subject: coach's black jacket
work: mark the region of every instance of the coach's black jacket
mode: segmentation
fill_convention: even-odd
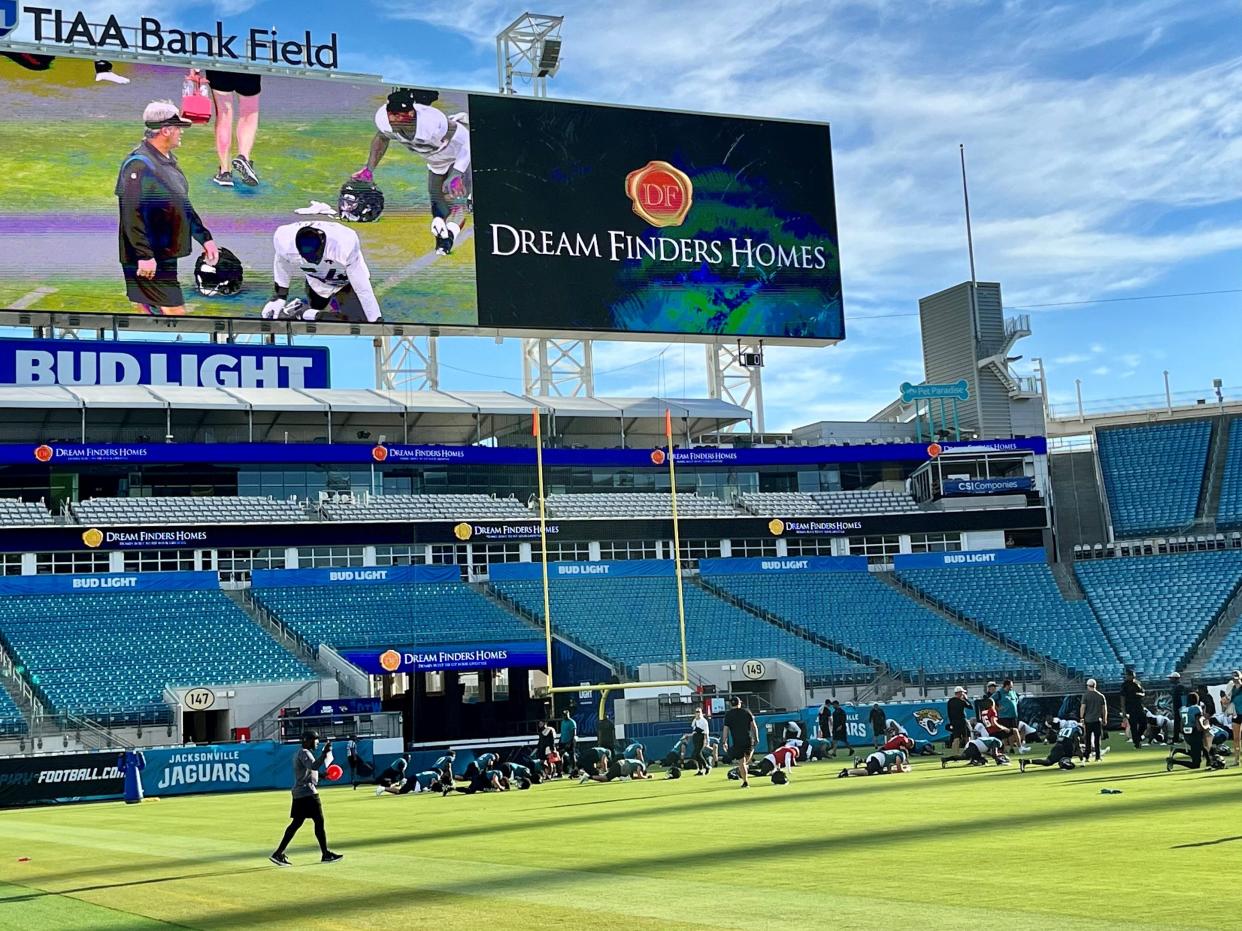
[[[119,173],[115,191],[119,199],[119,254],[122,265],[135,265],[143,259],[169,260],[191,255],[193,239],[204,244],[213,238],[190,203],[188,195],[188,182],[173,155],[165,156],[144,140],[125,160]]]

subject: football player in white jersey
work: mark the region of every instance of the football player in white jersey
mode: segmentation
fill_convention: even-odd
[[[376,131],[366,165],[350,177],[356,181],[372,182],[375,170],[387,152],[390,143],[395,142],[426,160],[429,197],[433,216],[431,227],[437,254],[446,255],[450,253],[464,224],[471,193],[471,159],[468,115],[464,112],[447,115],[430,105],[438,98],[438,92],[400,87],[389,95],[387,102],[375,112]]]
[[[346,226],[330,221],[301,221],[280,226],[273,235],[275,296],[263,307],[262,316],[266,319],[293,319],[366,323],[381,322],[382,315],[370,281],[370,273],[363,256],[358,235]],[[295,276],[305,276],[306,300],[289,300],[290,286]]]

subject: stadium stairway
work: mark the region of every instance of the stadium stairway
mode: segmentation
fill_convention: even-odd
[[[1196,532],[1215,532],[1225,473],[1229,458],[1228,453],[1232,417],[1222,415],[1214,419],[1212,426],[1212,439],[1209,450],[1207,467],[1201,495],[1196,512]]]
[[[0,735],[16,735],[29,732],[29,726],[42,710],[36,699],[17,687],[12,659],[0,644],[0,711]]]
[[[881,572],[874,575],[882,582],[946,621],[973,634],[996,648],[1014,656],[1035,663],[1040,669],[1040,680],[1046,689],[1054,690],[1077,691],[1082,687],[1081,680],[1062,665],[1050,659],[997,636],[972,620],[945,609],[940,603],[930,598],[892,572]]]
[[[1236,636],[1231,637],[1242,618],[1242,589],[1238,589],[1222,610],[1188,660],[1183,671],[1183,676],[1191,682],[1202,681],[1205,675],[1235,668],[1242,664],[1242,655],[1219,656],[1218,652],[1227,640],[1231,642],[1238,640]]]
[[[544,618],[536,615],[514,599],[486,583],[469,583],[471,587],[483,596],[521,621],[541,633],[545,633]],[[561,631],[556,631],[553,635],[555,639],[567,644],[588,657],[611,669],[618,677],[625,681],[636,681],[638,677],[638,669],[603,654],[598,650]]]
[[[248,589],[224,589],[224,594],[234,601],[249,618],[274,641],[309,667],[322,678],[336,679],[340,688],[340,694],[347,697],[353,695],[355,690],[349,688],[347,683],[319,659],[313,645],[293,636],[269,613],[263,610],[259,604],[251,597]]]
[[[776,615],[706,580],[700,575],[686,576],[686,579],[713,596],[738,608],[766,623],[789,632],[801,638],[858,663],[876,668],[878,678],[889,677],[900,682],[900,676],[881,665],[877,666],[877,661],[843,645],[827,639],[810,630]]]

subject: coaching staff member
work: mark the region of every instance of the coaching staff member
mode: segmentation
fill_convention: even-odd
[[[1086,735],[1084,759],[1094,751],[1095,761],[1101,760],[1101,739],[1108,721],[1107,703],[1104,695],[1098,690],[1096,680],[1092,678],[1086,681],[1087,690],[1080,702],[1080,719],[1084,726]]]
[[[183,129],[191,124],[171,101],[155,101],[147,105],[143,115],[145,130],[143,141],[125,158],[118,174],[115,192],[119,200],[119,255],[129,300],[143,313],[184,315],[184,297],[177,273],[177,260],[192,253],[192,240],[202,244],[208,264],[218,261],[218,251],[211,235],[190,203],[188,182],[172,152],[181,144]]]
[[[963,749],[970,739],[969,727],[967,719],[967,714],[971,707],[965,687],[959,686],[955,688],[953,697],[948,700],[947,707],[950,734],[949,749]]]
[[[749,787],[748,770],[758,737],[756,721],[752,713],[743,706],[741,697],[735,696],[730,700],[731,707],[725,714],[722,738],[722,748],[727,747],[731,758],[737,765],[742,787]]]
[[[328,849],[321,803],[317,787],[320,768],[330,764],[331,758],[331,740],[326,742],[317,757],[313,754],[319,743],[318,733],[311,731],[303,735],[302,744],[293,761],[293,776],[291,820],[277,849],[268,859],[280,867],[292,865],[284,852],[304,822],[309,819],[314,825],[315,835],[321,849],[321,862],[336,862],[344,856]]]
[[[1125,671],[1125,678],[1121,689],[1124,711],[1127,718],[1129,731],[1133,744],[1136,749],[1141,747],[1142,738],[1147,728],[1147,719],[1144,701],[1146,694],[1141,682],[1137,677],[1134,669],[1130,668]]]

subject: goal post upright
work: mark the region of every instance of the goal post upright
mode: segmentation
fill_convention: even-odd
[[[681,659],[681,678],[673,680],[583,684],[557,686],[553,678],[552,634],[546,528],[545,488],[539,410],[533,412],[533,434],[535,439],[539,510],[541,572],[543,597],[545,642],[547,657],[548,694],[552,696],[580,692],[600,692],[599,717],[603,719],[606,700],[610,692],[636,688],[659,688],[689,686],[688,657],[683,580],[680,565],[680,538],[671,425],[671,409],[665,410],[665,435],[667,442],[667,463],[669,468],[673,533],[673,564],[676,587]]]

